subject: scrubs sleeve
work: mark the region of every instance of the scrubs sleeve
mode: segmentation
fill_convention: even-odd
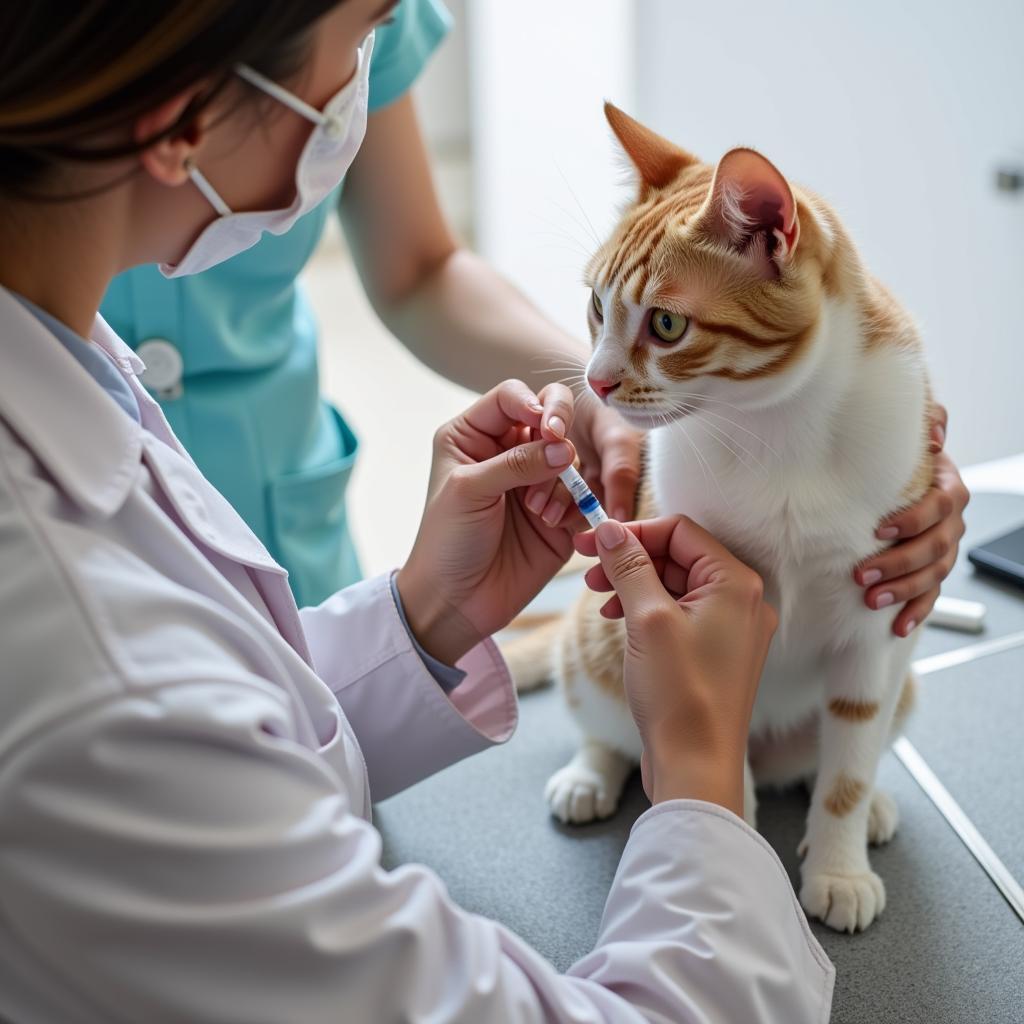
[[[449,31],[452,19],[449,13],[439,0],[402,0],[395,10],[392,22],[378,30],[371,64],[369,84],[369,109],[371,113],[392,103],[406,93],[421,73],[430,57]]]
[[[381,838],[368,822],[350,813],[346,782],[325,758],[297,742],[298,728],[285,693],[257,679],[172,683],[111,699],[27,736],[3,776],[0,798],[2,913],[34,965],[75,998],[80,1020],[210,1024],[233,1021],[317,1024],[426,1020],[461,1024],[598,1024],[825,1023],[829,1013],[832,970],[809,934],[780,863],[761,838],[726,813],[700,804],[663,805],[642,818],[630,838],[611,892],[597,948],[563,976],[511,931],[456,906],[438,877],[424,867],[381,868]]]
[[[518,706],[513,683],[497,646],[489,638],[468,653],[456,667],[467,674],[460,684],[447,695],[425,666],[404,626],[392,593],[388,574],[342,589],[322,604],[299,612],[315,670],[336,696],[357,737],[366,762],[372,800],[380,800],[457,761],[510,738],[518,721]]]

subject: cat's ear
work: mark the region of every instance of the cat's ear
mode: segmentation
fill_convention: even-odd
[[[604,110],[608,122],[630,160],[640,175],[642,192],[644,187],[663,188],[672,182],[683,168],[698,163],[698,159],[646,127],[606,100]]]
[[[793,255],[799,239],[799,222],[796,203],[789,183],[772,163],[756,151],[745,148],[736,148],[727,153],[717,166],[704,218],[706,230],[719,240],[756,259],[778,263]]]

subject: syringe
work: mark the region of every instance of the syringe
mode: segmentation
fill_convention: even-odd
[[[578,508],[585,518],[590,526],[594,527],[610,519],[580,474],[574,467],[570,466],[559,475],[559,479],[565,484]]]

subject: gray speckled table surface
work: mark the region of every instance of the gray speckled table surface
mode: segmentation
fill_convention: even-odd
[[[522,698],[520,730],[508,744],[455,766],[377,807],[377,824],[385,838],[385,863],[421,862],[435,868],[461,905],[507,924],[563,970],[592,947],[609,886],[631,825],[647,805],[637,778],[632,779],[617,814],[608,821],[579,828],[563,827],[551,818],[541,795],[546,778],[573,755],[577,736],[557,693],[546,689]],[[1024,1024],[1024,926],[902,765],[890,753],[882,762],[878,781],[898,799],[901,827],[891,844],[873,852],[873,864],[887,883],[888,905],[884,914],[864,935],[841,936],[815,923],[813,929],[838,969],[832,1020],[838,1024]],[[1017,878],[1024,883],[1024,653],[1023,645],[924,676],[919,709],[907,732],[911,740]],[[973,637],[933,628],[924,629],[916,655],[923,657],[1024,630],[1024,593],[976,575],[963,557],[944,590],[952,596],[983,600],[988,606],[986,633]],[[797,882],[796,846],[804,828],[805,793],[763,794],[758,825]],[[1024,522],[1024,498],[977,494],[968,512],[968,534],[961,549]],[[538,608],[563,606],[580,585],[578,578],[559,578],[537,601]]]

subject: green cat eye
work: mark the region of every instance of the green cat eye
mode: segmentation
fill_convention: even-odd
[[[662,309],[657,309],[652,314],[650,323],[651,329],[660,340],[669,343],[677,341],[684,334],[689,322],[687,317]]]
[[[599,319],[603,319],[603,307],[600,299],[596,292],[597,291],[592,291],[592,305],[594,312]]]

